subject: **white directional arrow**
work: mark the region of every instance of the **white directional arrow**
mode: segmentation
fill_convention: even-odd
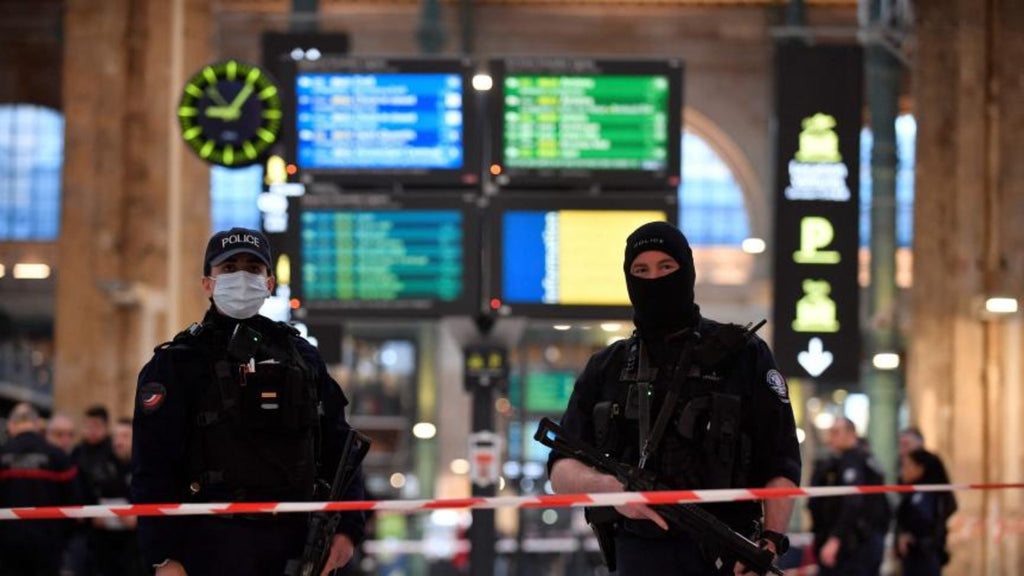
[[[812,377],[818,377],[833,363],[833,353],[824,350],[824,346],[821,338],[812,338],[809,343],[808,350],[798,353],[798,362],[808,373]]]

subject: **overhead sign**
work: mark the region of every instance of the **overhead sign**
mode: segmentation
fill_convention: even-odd
[[[467,389],[477,386],[490,386],[504,383],[508,375],[507,349],[501,347],[493,346],[471,346],[464,349],[464,378]]]
[[[833,382],[856,381],[859,373],[861,339],[859,327],[858,249],[859,215],[858,184],[862,94],[862,55],[859,46],[806,46],[782,45],[777,48],[776,106],[777,127],[774,343],[777,362],[789,375]]]

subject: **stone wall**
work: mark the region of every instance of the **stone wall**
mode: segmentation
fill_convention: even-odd
[[[202,256],[209,233],[209,170],[186,149],[178,134],[175,112],[179,92],[190,72],[209,60],[209,4],[203,0],[111,0],[100,3],[80,0],[66,2],[63,104],[66,116],[65,166],[56,317],[57,362],[55,400],[59,409],[74,412],[95,401],[109,405],[115,414],[131,414],[137,372],[150,355],[152,347],[201,315],[205,305],[199,286]]]
[[[1024,56],[1024,4],[1006,1],[938,0],[918,4],[919,13],[915,89],[918,136],[915,220],[915,285],[912,295],[913,326],[910,335],[908,390],[913,420],[923,429],[930,448],[944,454],[956,482],[1019,482],[1022,476],[1022,388],[1022,326],[1020,321],[995,318],[983,314],[984,298],[998,293],[1022,298],[1024,228],[1019,224],[1024,213],[1024,129],[1020,103],[1024,101],[1021,61]],[[1005,533],[1006,523],[1021,518],[1021,498],[1017,492],[963,494],[956,525],[966,527],[954,538],[952,574],[1020,574],[1022,561],[1020,534]]]

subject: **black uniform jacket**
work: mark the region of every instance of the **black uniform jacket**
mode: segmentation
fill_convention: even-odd
[[[812,499],[807,506],[811,513],[816,548],[820,549],[830,537],[837,537],[842,541],[842,548],[849,550],[857,547],[863,542],[876,520],[873,502],[863,495],[851,495],[838,498]],[[868,456],[859,448],[852,448],[821,462],[816,469],[811,482],[816,486],[860,486],[868,484]]]
[[[58,448],[48,443],[39,434],[28,432],[14,437],[0,449],[0,507],[6,508],[13,507],[62,506],[75,504],[76,494],[74,483],[77,472],[67,456]],[[62,541],[67,529],[71,528],[70,521],[62,520],[35,520],[15,522],[0,522],[0,548],[24,554],[29,550],[34,554],[54,553],[59,555],[62,548]]]
[[[131,487],[133,503],[176,503],[184,501],[188,493],[188,439],[196,425],[195,403],[201,388],[218,384],[210,363],[201,350],[187,346],[161,346],[139,374],[134,423],[133,464]],[[318,477],[330,482],[338,463],[343,440],[349,428],[343,412],[347,401],[340,387],[330,376],[317,350],[302,338],[292,336],[296,348],[308,367],[315,372],[323,414],[320,418],[322,449]],[[186,536],[199,525],[200,517],[140,517],[138,532],[144,558],[149,565],[183,557]],[[361,512],[343,513],[339,529],[358,545],[364,538],[364,516]],[[260,315],[243,321],[261,334],[271,334],[281,329],[272,321]],[[204,322],[215,322],[229,335],[236,321],[210,310]],[[360,500],[365,497],[361,473],[344,496],[343,500]],[[281,515],[294,519],[294,514]]]
[[[770,480],[780,477],[799,483],[801,471],[801,462],[793,414],[786,385],[767,346],[761,339],[754,336],[747,341],[743,348],[721,363],[712,373],[703,375],[714,382],[729,383],[733,389],[740,389],[743,400],[742,413],[742,431],[751,439],[750,487],[762,487]],[[561,423],[567,433],[595,446],[594,407],[597,403],[622,397],[622,387],[629,385],[621,380],[621,373],[630,355],[630,340],[615,343],[591,357],[577,381]],[[682,348],[682,343],[663,342],[648,344],[652,365],[664,373],[673,368]],[[651,409],[651,424],[656,418],[669,381],[660,377],[654,381],[654,398]],[[701,318],[698,331],[707,338],[722,326],[718,322]],[[548,469],[563,456],[552,453],[548,463]],[[638,435],[634,432],[629,441],[639,443]],[[698,486],[671,486],[676,489],[692,489]],[[718,506],[717,511],[726,512]]]

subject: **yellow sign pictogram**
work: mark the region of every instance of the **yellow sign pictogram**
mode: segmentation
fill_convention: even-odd
[[[800,249],[793,254],[794,261],[799,264],[838,264],[840,260],[840,252],[832,250],[821,250],[830,244],[834,238],[834,227],[827,218],[815,216],[801,218]]]
[[[803,120],[801,124],[802,128],[799,138],[799,149],[794,157],[797,161],[807,163],[837,163],[842,162],[842,157],[839,151],[839,144],[838,137],[835,131],[836,121],[834,117],[823,113],[818,113]]]
[[[829,296],[831,289],[830,282],[823,280],[803,280],[802,285],[805,295],[796,302],[796,318],[792,325],[795,332],[833,333],[838,332],[840,326],[836,318],[837,314],[836,304]]]

